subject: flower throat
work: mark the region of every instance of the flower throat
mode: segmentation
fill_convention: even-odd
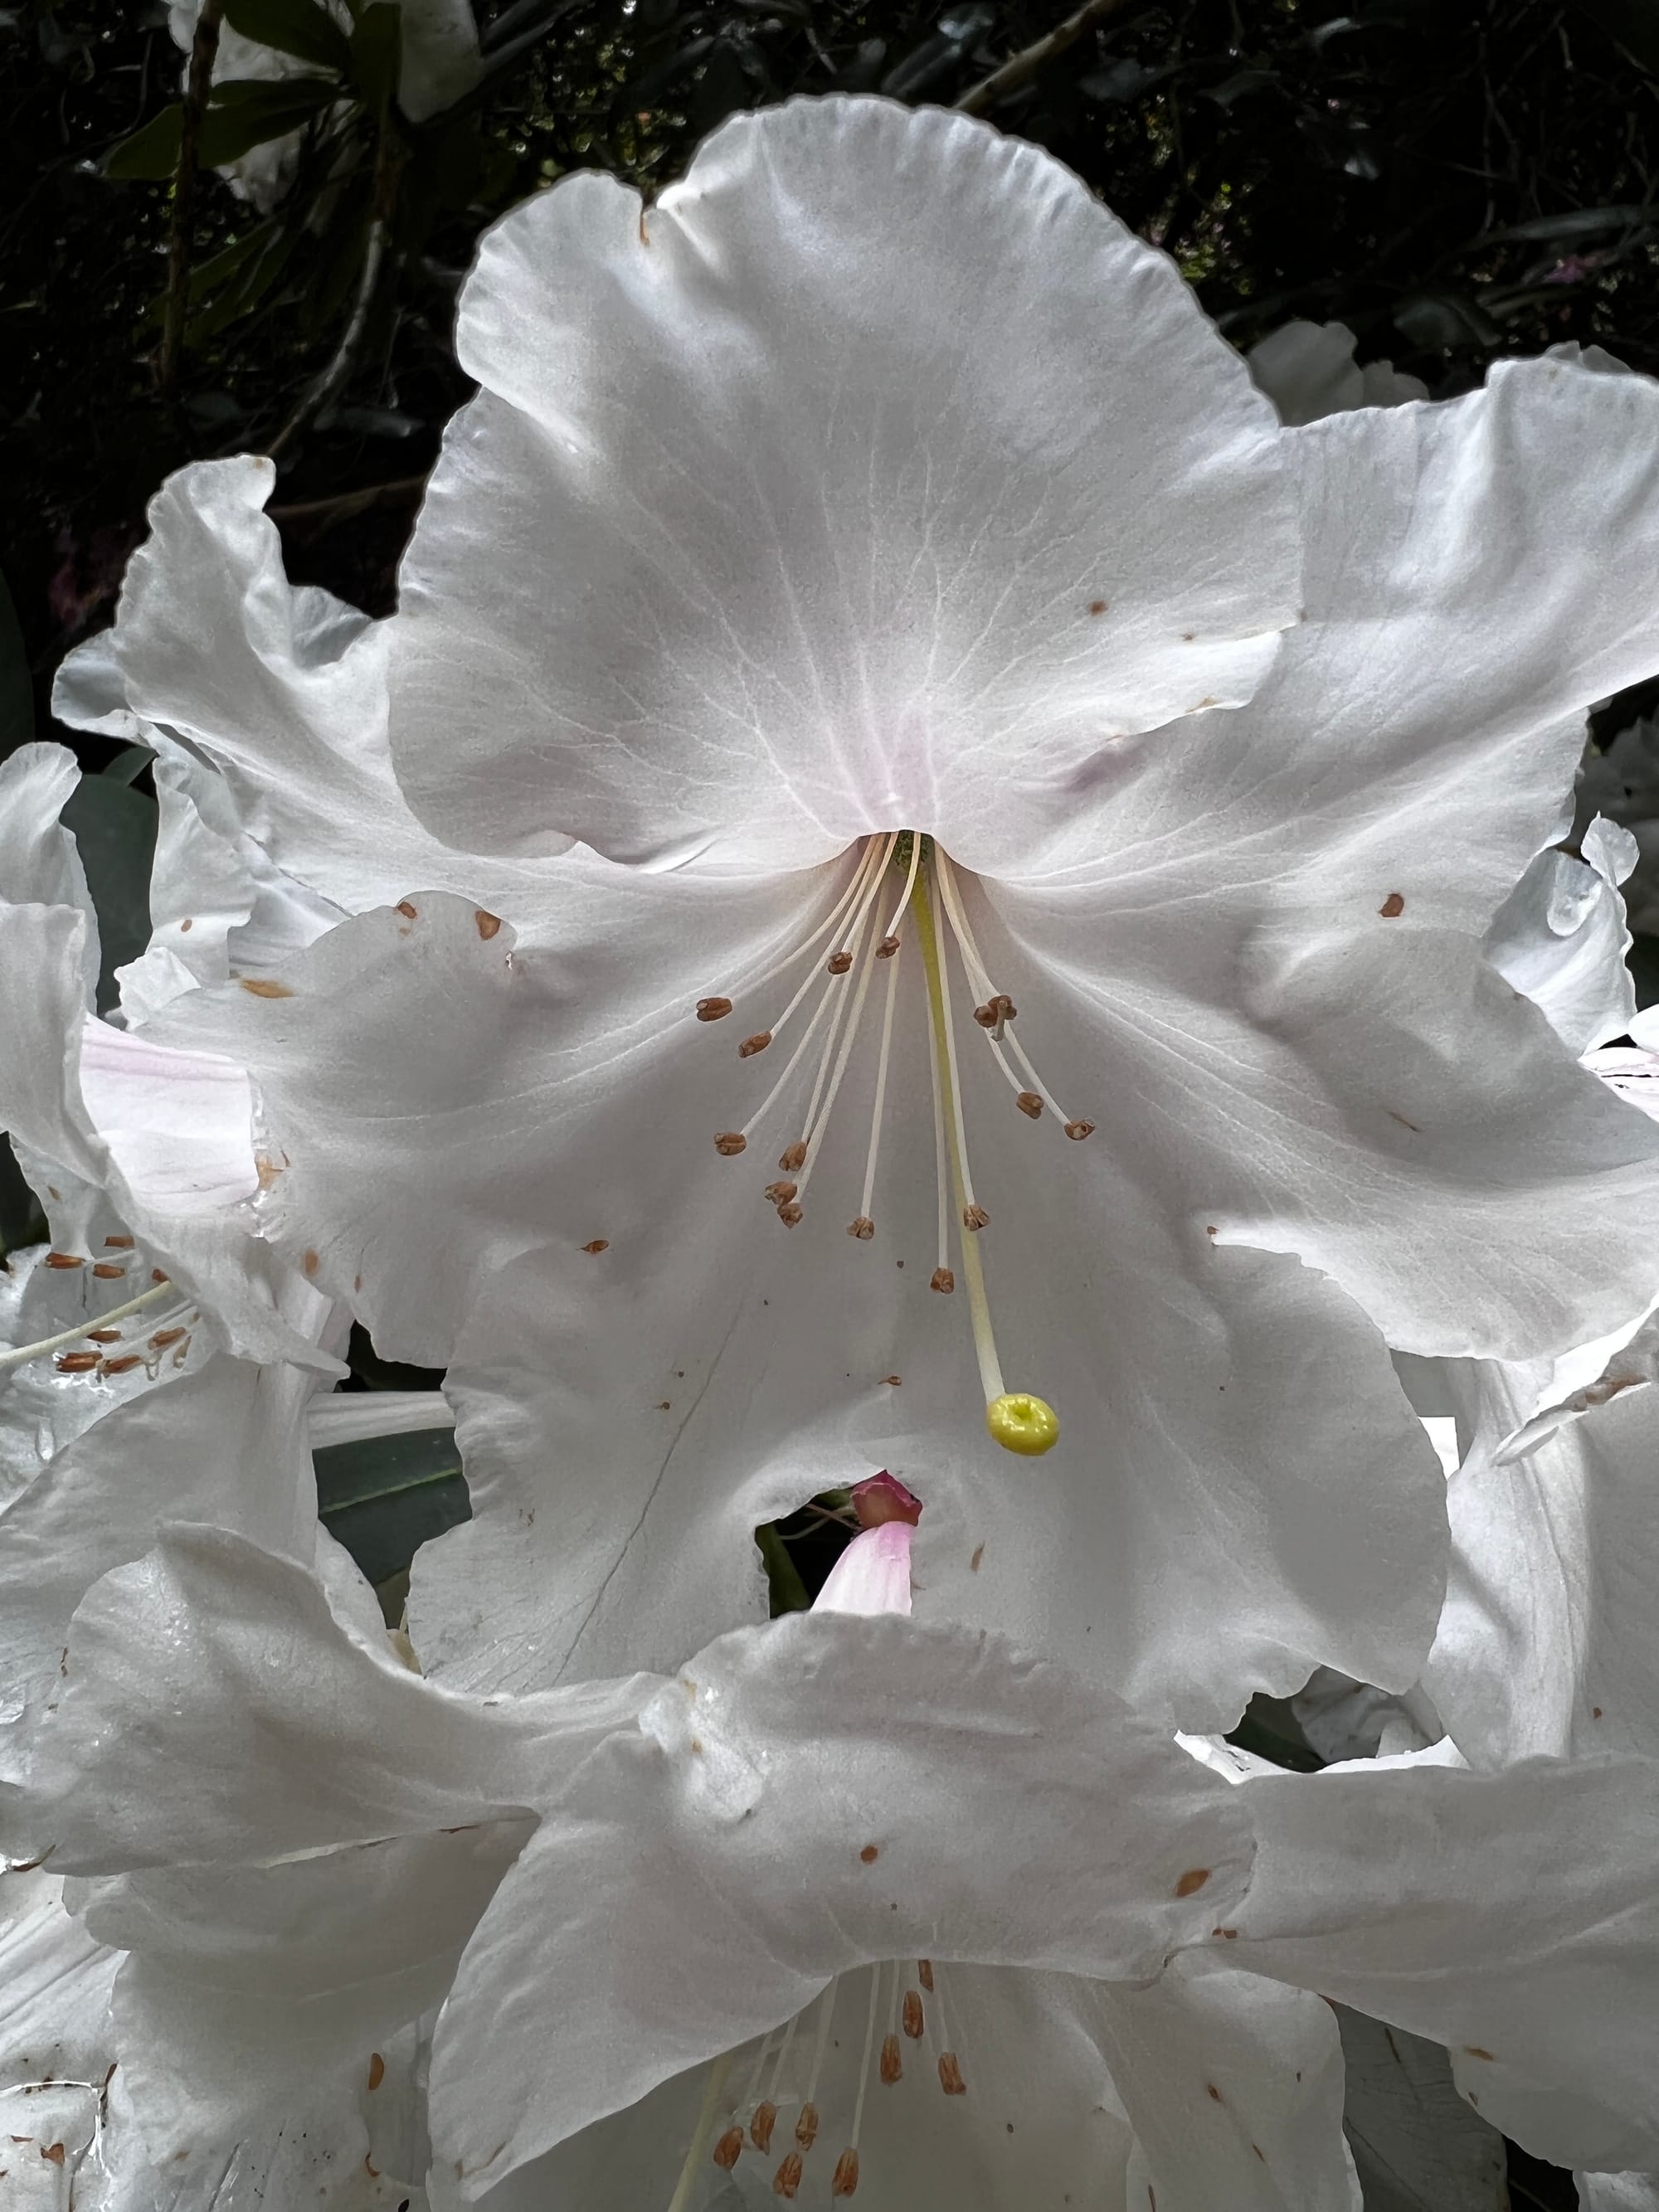
[[[915,932],[925,977],[937,1191],[937,1262],[929,1285],[936,1293],[954,1293],[957,1272],[951,1263],[951,1211],[991,1437],[1005,1449],[1028,1456],[1047,1452],[1059,1437],[1058,1417],[1045,1400],[1006,1388],[996,1346],[978,1239],[991,1218],[973,1188],[951,993],[951,941],[974,1000],[973,1018],[1025,1119],[1037,1122],[1050,1110],[1069,1139],[1080,1142],[1095,1125],[1066,1115],[1015,1034],[1016,1006],[993,981],[975,942],[952,864],[931,836],[908,830],[866,838],[852,877],[829,915],[807,938],[744,987],[749,994],[804,963],[811,964],[772,1025],[745,1036],[737,1050],[743,1061],[769,1050],[817,990],[817,1000],[779,1077],[744,1126],[715,1134],[715,1150],[736,1158],[792,1090],[798,1097],[810,1064],[814,1071],[799,1134],[778,1156],[781,1179],[768,1183],[764,1194],[785,1227],[799,1225],[830,1119],[860,1031],[877,967],[884,966],[885,979],[871,1127],[859,1207],[846,1232],[860,1243],[874,1238],[873,1199],[891,1054],[899,956],[907,925]],[[697,1001],[697,1018],[709,1024],[731,1015],[733,998],[714,995]],[[902,875],[902,887],[890,914],[881,896],[890,870]],[[827,939],[833,948],[821,962],[813,957]]]

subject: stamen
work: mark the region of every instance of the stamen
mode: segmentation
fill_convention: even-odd
[[[33,1344],[0,1352],[0,1373],[77,1342],[89,1335],[93,1327],[103,1329],[149,1304],[172,1289],[165,1278],[137,1296],[96,1317],[93,1323],[85,1323]]]
[[[895,2086],[902,2077],[902,2067],[897,2030],[900,2014],[900,1999],[903,1972],[902,1962],[895,1959],[893,1962],[891,1995],[888,2031],[883,2039],[879,2063],[879,2075],[884,2086]]]
[[[819,2082],[827,2052],[839,1986],[839,1978],[832,1981],[824,1993],[805,2099],[795,2131],[797,2142],[803,2150],[810,2149],[816,2139],[819,2121],[817,2100]]]
[[[739,1133],[732,1133],[742,1137],[744,1144],[763,1121],[791,1079],[804,1054],[809,1049],[817,1029],[832,1006],[831,994],[826,990],[790,1058],[769,1094]],[[805,1148],[791,1145],[778,1163],[787,1174],[797,1172],[805,1158]],[[799,1149],[799,1158],[793,1158]]]
[[[941,2088],[945,2095],[964,2095],[966,2087],[956,2052],[952,2050],[946,2023],[943,1974],[938,1973],[934,1992],[934,2014],[940,2049],[938,2063],[938,2072]]]
[[[744,993],[752,993],[809,956],[828,934],[836,930],[856,902],[869,874],[880,872],[871,866],[877,848],[873,842],[866,848],[848,883],[837,896],[829,915],[805,939],[794,945],[758,975],[747,980],[742,987]],[[698,1019],[716,1020],[730,1011],[733,1001],[730,998],[711,997],[697,1001]],[[704,1006],[721,1011],[703,1014]]]
[[[883,1020],[871,1129],[859,1214],[850,1233],[866,1237],[873,1232],[873,1219],[871,1212],[890,1064],[898,968],[888,966]],[[877,949],[877,958],[886,957],[884,947],[890,941],[896,951],[898,939],[890,933]],[[906,902],[910,895],[907,885]]]
[[[868,907],[876,895],[885,851],[872,842],[866,851],[849,890],[831,921],[844,925],[843,933],[857,938]],[[739,1057],[751,1056],[752,1052],[765,1048],[760,1039],[769,1044],[788,1024],[807,994],[819,981],[819,971],[810,968],[781,1015],[765,1030],[747,1040],[739,1049]],[[827,963],[828,973],[834,977],[844,973],[854,964],[852,953],[844,950],[837,951]],[[885,849],[890,851],[893,839],[889,837]]]
[[[731,2055],[726,2053],[711,2063],[697,2124],[667,2212],[687,2212],[696,2180],[714,2130]]]
[[[859,2179],[859,2142],[871,2069],[871,2063],[878,2007],[882,1966],[878,1965],[872,1967],[870,1996],[862,2055],[860,2065],[854,2118],[849,2142],[839,2158],[833,2175],[831,2197],[851,2197],[857,2189]]]
[[[949,1198],[945,1110],[938,1030],[930,1018],[927,1026],[930,1075],[935,1147],[938,1261],[929,1284],[932,1290],[947,1294],[955,1291],[954,1274],[949,1265]],[[918,933],[923,945],[924,964],[931,1006],[935,969],[928,957],[932,939],[931,927],[924,936],[919,921]]]
[[[902,917],[910,904],[921,861],[923,840],[921,834],[912,832],[910,854],[903,890],[884,933],[882,951],[878,957],[890,957],[888,947],[896,952],[898,942],[897,934]]]
[[[874,966],[877,943],[872,932],[865,947],[854,995],[826,1097],[807,1136],[808,1160],[800,1180],[803,1193],[816,1164],[817,1150],[835,1104],[860,1030]],[[873,1221],[862,1234],[873,1234]],[[896,970],[889,969],[890,984]],[[855,1224],[853,1234],[861,1233]]]
[[[997,1352],[977,1242],[965,1235],[961,1244],[975,1343],[987,1404],[988,1431],[1001,1446],[1023,1455],[1038,1455],[1050,1449],[1058,1437],[1058,1419],[1046,1402],[1027,1393],[1006,1393]],[[927,881],[923,878],[916,906],[918,933],[927,982],[936,1083],[945,1093],[943,1112],[936,1106],[936,1131],[945,1120],[955,1136],[950,1151],[952,1178],[965,1226],[975,1206],[966,1167],[958,1070],[952,1044],[947,976]]]

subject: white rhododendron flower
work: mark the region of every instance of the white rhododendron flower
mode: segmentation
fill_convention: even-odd
[[[1527,2138],[1560,2149],[1561,2108],[1580,2116],[1572,2155],[1621,2169],[1653,2158],[1659,2123],[1649,2067],[1659,1925],[1645,1869],[1659,1809],[1659,1771],[1648,1760],[1542,1761],[1486,1778],[1429,1761],[1314,1777],[1256,1774],[1237,1753],[1192,1757],[1111,1698],[976,1632],[829,1610],[722,1637],[669,1680],[647,1674],[520,1698],[464,1698],[423,1682],[339,1623],[307,1571],[222,1532],[182,1529],[91,1592],[73,1625],[67,1676],[29,1788],[7,1808],[9,1841],[51,1833],[96,1939],[131,1951],[114,1996],[125,2069],[157,2165],[245,2134],[436,2006],[429,2112],[435,2202],[713,2204],[728,2172],[788,2195],[805,2178],[876,2204],[1029,2204],[1034,2185],[1138,2209],[1146,2187],[1180,2211],[1358,2205],[1341,2133],[1336,2029],[1311,1988],[1452,2047],[1481,2073],[1478,2100],[1542,2100]],[[105,1790],[94,1807],[78,1784],[93,1745]]]
[[[1645,587],[1659,386],[1560,360],[1500,365],[1483,393],[1284,429],[1174,274],[1046,158],[961,118],[840,99],[732,120],[650,211],[608,178],[568,179],[492,231],[462,304],[459,349],[483,390],[453,428],[404,566],[400,613],[380,629],[392,763],[410,805],[465,866],[538,870],[539,890],[441,897],[428,884],[328,933],[255,994],[210,988],[161,1010],[147,1033],[247,1068],[277,1174],[258,1203],[264,1234],[359,1314],[386,1355],[451,1363],[479,1516],[422,1571],[416,1606],[435,1665],[487,1669],[495,1638],[540,1682],[676,1656],[763,1602],[740,1528],[800,1501],[849,1455],[927,1488],[922,1604],[1009,1631],[1193,1726],[1225,1724],[1252,1684],[1292,1691],[1317,1662],[1403,1688],[1419,1669],[1439,1603],[1443,1487],[1382,1349],[1529,1358],[1626,1325],[1646,1304],[1659,1199],[1653,1136],[1590,1080],[1482,958],[1493,915],[1560,826],[1585,704],[1659,657]],[[180,484],[122,656],[134,705],[228,761],[325,727],[268,564],[244,628],[199,620],[260,526],[252,465]],[[216,654],[258,685],[260,725],[228,696]],[[1610,565],[1567,554],[1604,541],[1610,513],[1630,540]]]
[[[1376,360],[1360,366],[1354,360],[1356,337],[1344,325],[1293,320],[1265,336],[1248,349],[1247,360],[1251,377],[1273,404],[1283,422],[1293,428],[1362,407],[1391,407],[1428,398],[1426,386],[1419,379],[1395,370],[1390,361]]]

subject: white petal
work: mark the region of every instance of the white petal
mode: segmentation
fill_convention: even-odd
[[[1345,2120],[1369,2212],[1509,2212],[1505,2147],[1500,2133],[1459,2097],[1445,2052],[1437,2046],[1341,2007],[1338,2014],[1346,2070]]]
[[[702,852],[787,866],[828,858],[866,829],[935,830],[968,865],[987,866],[1071,811],[1074,783],[1116,733],[1156,727],[1194,705],[1249,699],[1296,611],[1296,541],[1269,410],[1162,257],[1134,238],[1046,155],[959,116],[838,97],[730,118],[649,210],[612,178],[582,173],[524,204],[488,234],[462,305],[457,347],[484,390],[451,428],[404,564],[392,666],[393,757],[415,807],[440,835],[474,851],[542,854],[566,830],[617,858],[659,862]]]
[[[1630,834],[1598,816],[1582,834],[1580,858],[1553,848],[1538,855],[1495,917],[1486,939],[1486,957],[1510,982],[1539,1006],[1569,1049],[1580,1055],[1626,1031],[1636,1010],[1633,980],[1624,959],[1631,942],[1618,887],[1636,864],[1637,847]]]
[[[1604,2173],[1585,2172],[1576,2176],[1583,2212],[1659,2212],[1659,2175],[1650,2173]]]
[[[434,2056],[433,2124],[438,2154],[461,2157],[470,2194],[669,2077],[790,2017],[836,1972],[895,1954],[1053,1966],[1150,1979],[1170,1949],[1206,1932],[1242,1893],[1250,1856],[1234,1792],[1112,1701],[978,1638],[884,1619],[807,1613],[730,1635],[701,1653],[645,1711],[638,1738],[612,1737],[551,1807],[481,1923],[441,2023]]]
[[[1534,2152],[1563,2163],[1640,2165],[1659,2144],[1659,2093],[1649,2057],[1659,2029],[1659,1917],[1649,1871],[1659,1838],[1659,1765],[1646,1761],[1528,1762],[1492,1776],[1446,1770],[1429,1763],[1243,1783],[1237,1790],[1255,1820],[1259,1840],[1255,1874],[1226,1963],[1320,1992],[1449,2047],[1461,2065],[1490,2075],[1492,2097],[1533,2084],[1547,2092],[1522,2121],[1527,2098],[1513,2094],[1495,2119]],[[1589,2117],[1576,2146],[1562,2116],[1574,2108]]]

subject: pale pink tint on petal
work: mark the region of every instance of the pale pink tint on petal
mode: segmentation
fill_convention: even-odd
[[[913,1531],[910,1522],[891,1519],[865,1530],[852,1540],[831,1570],[811,1609],[864,1615],[911,1613],[910,1551]]]
[[[923,1501],[889,1472],[885,1470],[853,1486],[849,1496],[861,1528],[868,1531],[890,1522],[902,1522],[915,1527],[923,1509]]]

